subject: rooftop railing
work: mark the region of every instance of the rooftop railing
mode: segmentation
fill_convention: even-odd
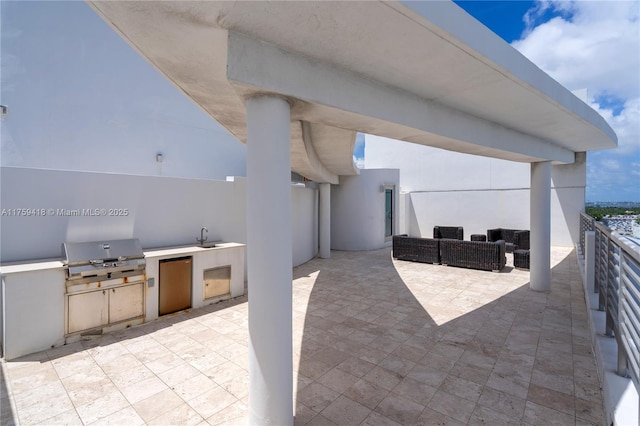
[[[640,393],[640,252],[632,246],[632,242],[585,214],[581,212],[580,225],[580,250],[587,257],[585,250],[592,250],[586,245],[585,236],[587,231],[595,232],[595,243],[593,248],[594,276],[594,290],[598,295],[598,309],[606,312],[606,334],[616,339],[618,354],[617,373],[622,376],[631,378],[636,388]]]

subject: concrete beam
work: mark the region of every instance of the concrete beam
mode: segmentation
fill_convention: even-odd
[[[245,35],[229,31],[227,78],[241,96],[250,96],[259,93],[279,93],[292,99],[292,118],[323,123],[331,126],[370,133],[460,152],[529,162],[553,160],[563,163],[573,163],[575,153],[550,142],[456,110],[397,88],[376,81],[365,79],[355,73],[300,55],[282,50],[276,46],[253,39]]]

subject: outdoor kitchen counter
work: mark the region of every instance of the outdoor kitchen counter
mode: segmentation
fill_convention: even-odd
[[[0,341],[2,348],[2,356],[8,360],[65,344],[65,269],[61,259],[43,259],[30,262],[7,263],[0,265],[1,288],[0,295]],[[158,318],[158,284],[160,260],[189,256],[193,258],[192,268],[192,308],[199,308],[222,299],[219,298],[205,298],[203,287],[203,274],[207,269],[229,266],[231,270],[230,293],[224,297],[236,297],[244,294],[245,266],[245,245],[236,243],[220,243],[213,247],[205,247],[189,245],[144,250],[146,261],[145,322]]]
[[[191,308],[196,309],[221,300],[240,296],[244,294],[245,270],[245,244],[230,242],[221,242],[212,247],[203,247],[196,244],[192,245],[178,246],[145,250],[147,280],[146,299],[145,321],[151,321],[159,317],[159,261],[188,257],[192,258]],[[207,298],[204,286],[204,272],[211,269],[230,266],[230,284],[229,293],[218,297],[211,297]]]
[[[39,260],[31,262],[22,262],[8,263],[0,265],[0,276],[23,272],[39,271],[46,270],[62,268],[64,266],[62,261],[57,259],[47,259],[43,260]]]
[[[64,311],[65,271],[61,259],[42,259],[30,262],[8,263],[0,266],[0,271],[2,291],[0,293],[0,341],[2,345],[2,356],[8,360],[56,346],[64,344]]]

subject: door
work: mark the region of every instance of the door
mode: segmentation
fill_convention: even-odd
[[[204,298],[206,299],[226,295],[230,293],[231,266],[225,266],[206,270],[203,272],[204,290]]]
[[[112,323],[142,316],[144,313],[144,287],[142,282],[135,284],[108,289],[109,295],[109,322]]]
[[[393,189],[389,188],[385,188],[385,237],[391,237],[393,234]]]
[[[164,315],[186,309],[191,307],[192,262],[192,257],[184,257],[175,259],[161,260],[159,263],[159,315]]]
[[[68,296],[68,333],[72,333],[84,330],[100,327],[108,323],[108,297],[107,290],[100,290],[90,292],[72,295]]]

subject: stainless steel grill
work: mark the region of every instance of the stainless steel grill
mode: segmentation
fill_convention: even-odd
[[[86,242],[67,242],[63,244],[63,261],[67,270],[67,282],[92,282],[141,275],[145,274],[146,263],[140,243],[137,239],[124,239],[122,240],[113,240]]]

